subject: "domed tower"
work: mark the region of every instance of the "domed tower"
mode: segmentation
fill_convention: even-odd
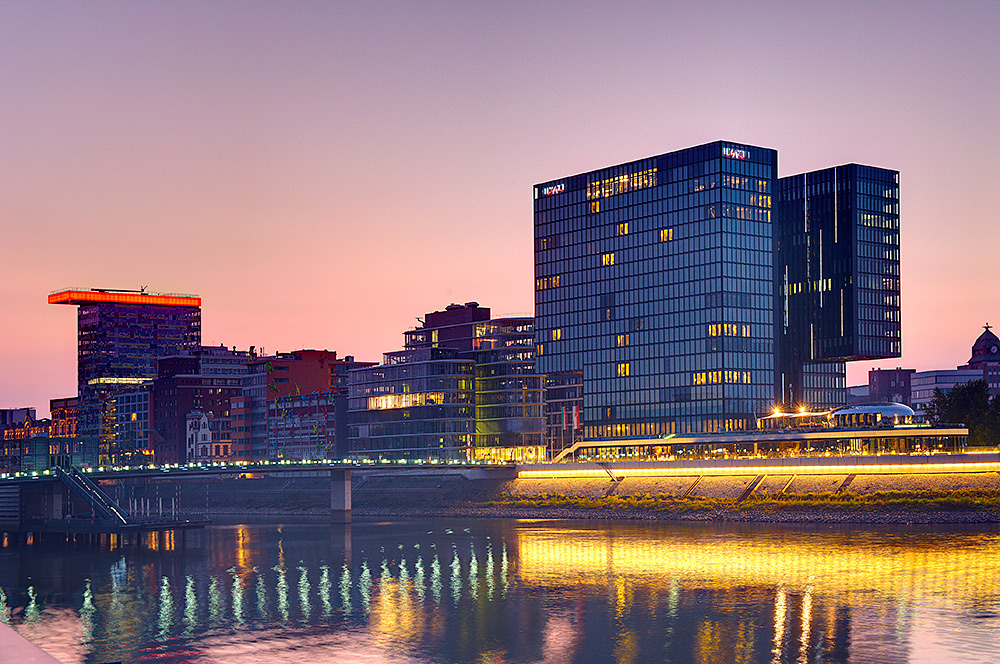
[[[989,364],[1000,364],[1000,339],[995,334],[991,332],[991,326],[987,323],[984,327],[984,331],[975,342],[972,347],[972,355],[966,366],[960,368],[967,369],[980,369]]]

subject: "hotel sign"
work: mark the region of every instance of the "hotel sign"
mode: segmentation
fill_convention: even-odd
[[[731,159],[748,160],[750,156],[749,150],[739,148],[727,147],[723,147],[723,156]]]
[[[542,188],[542,195],[547,196],[564,193],[566,189],[565,183],[561,183],[556,185],[550,185]]]

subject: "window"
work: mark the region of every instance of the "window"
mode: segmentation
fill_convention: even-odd
[[[630,367],[628,361],[623,363],[618,363],[617,368],[617,373],[618,377],[626,377],[630,375]]]
[[[673,239],[673,228],[664,228],[666,229],[661,229],[660,234],[660,241],[669,241]]]
[[[557,341],[561,339],[561,328],[557,328],[552,330],[551,331],[551,340],[553,341]]]
[[[615,254],[613,252],[602,254],[602,266],[609,266],[614,265],[615,259]]]

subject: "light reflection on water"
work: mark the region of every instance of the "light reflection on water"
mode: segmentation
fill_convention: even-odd
[[[107,550],[47,546],[0,549],[0,618],[66,662],[223,662],[249,658],[263,663],[308,658],[315,662],[724,662],[806,664],[813,662],[993,662],[1000,651],[1000,534],[994,529],[922,528],[832,529],[749,526],[515,521],[407,521],[343,526],[315,523],[217,525],[188,538],[188,545]]]

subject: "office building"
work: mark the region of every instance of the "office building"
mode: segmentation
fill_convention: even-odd
[[[899,175],[896,171],[856,164],[849,164],[778,179],[776,190],[774,222],[775,246],[775,318],[778,348],[776,399],[787,406],[804,406],[814,411],[846,404],[845,362],[899,357],[901,353],[899,223]]]
[[[544,459],[544,419],[542,409],[542,377],[535,373],[534,320],[531,316],[507,316],[492,318],[490,309],[470,301],[426,314],[415,328],[404,332],[404,350],[385,354],[383,366],[352,372],[349,404],[350,454],[356,457],[402,458],[452,460],[484,459],[496,462],[526,462]]]
[[[475,437],[475,364],[473,360],[460,358],[456,349],[437,347],[418,347],[384,354],[381,365],[351,371],[348,402],[349,430],[349,457],[357,459],[467,460]]]
[[[115,446],[115,396],[120,392],[131,391],[150,382],[157,375],[156,358],[198,347],[201,337],[201,300],[198,296],[104,289],[69,289],[49,294],[48,303],[78,306],[78,340],[79,436],[98,439],[100,464],[119,463],[122,456],[131,456],[131,451],[119,451]]]
[[[752,428],[758,415],[771,409],[774,392],[774,351],[771,198],[778,167],[776,150],[721,141],[538,184],[534,188],[536,345],[538,373],[549,375],[579,376],[583,412],[579,418],[583,438],[610,439]],[[552,418],[561,416],[561,405],[549,408],[550,442],[559,435]]]

